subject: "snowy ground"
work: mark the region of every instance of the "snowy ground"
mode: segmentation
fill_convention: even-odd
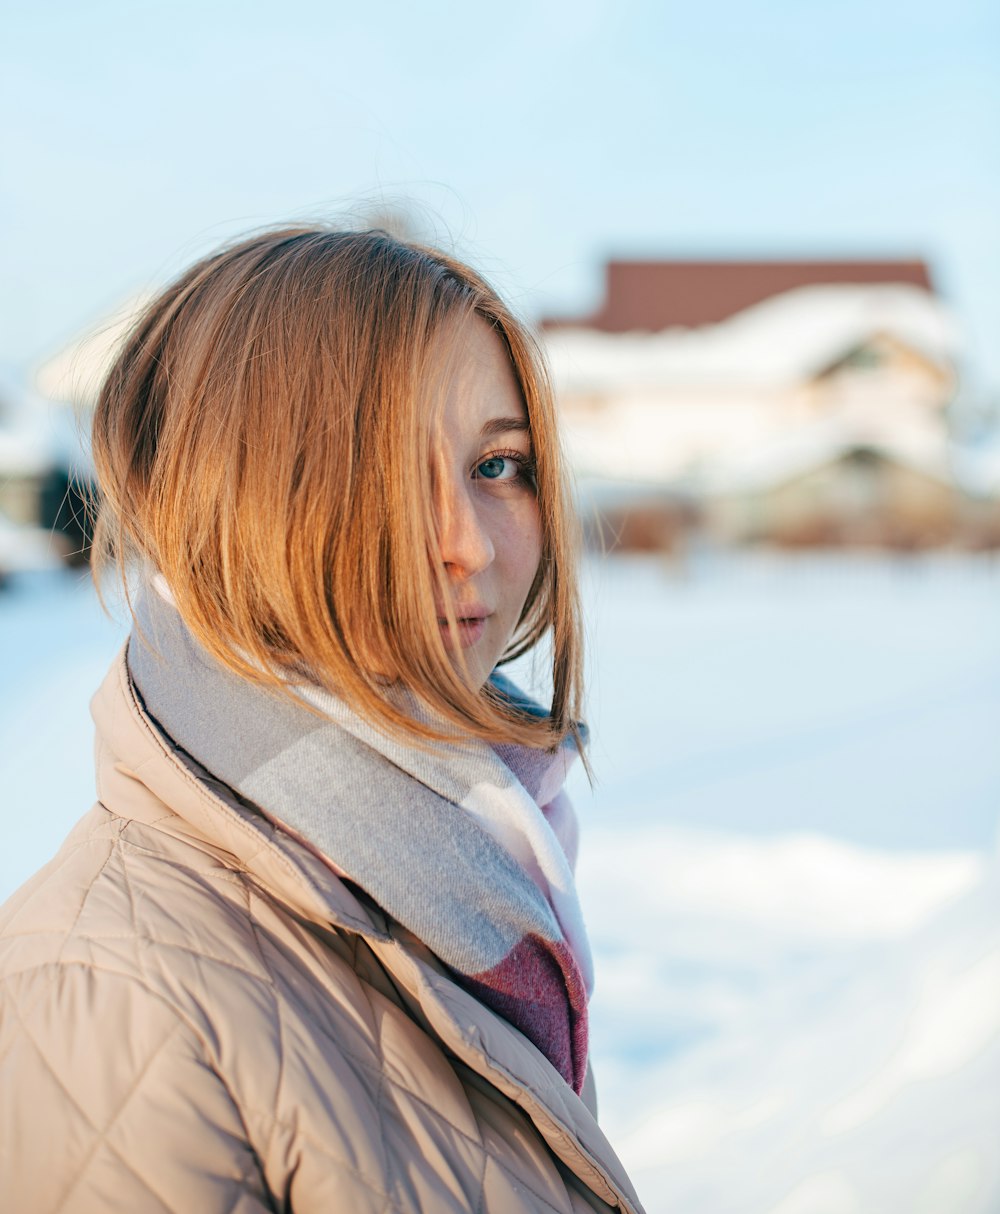
[[[574,778],[585,829],[580,881],[599,963],[592,1038],[604,1121],[651,1214],[995,1214],[1000,1205],[1000,877],[996,845],[1000,803],[1000,569],[994,561],[943,557],[915,561],[750,557],[696,560],[683,570],[644,560],[595,564],[588,579],[596,793]],[[7,844],[0,858],[0,898],[43,861],[92,797],[86,700],[122,638],[76,577],[37,574],[0,595],[0,761],[8,809]]]

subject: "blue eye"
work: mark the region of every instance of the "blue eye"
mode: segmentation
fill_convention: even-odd
[[[503,456],[492,456],[476,466],[476,476],[492,480],[511,479],[519,474],[520,470],[514,460]]]
[[[471,475],[474,480],[482,480],[513,487],[520,486],[535,488],[535,463],[530,453],[514,450],[497,450],[489,454],[474,466]]]

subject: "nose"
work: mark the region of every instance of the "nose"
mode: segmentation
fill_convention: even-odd
[[[466,580],[485,570],[494,561],[495,551],[486,523],[483,504],[478,502],[474,483],[458,477],[443,479],[437,487],[436,503],[440,559],[450,575],[457,580]]]

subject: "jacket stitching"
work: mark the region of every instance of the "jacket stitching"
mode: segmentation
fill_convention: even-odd
[[[293,1123],[275,1116],[273,1110],[263,1114],[271,1117],[274,1123],[275,1130],[280,1130],[293,1139],[307,1143],[313,1148],[321,1153],[343,1171],[351,1176],[380,1198],[388,1203],[387,1208],[403,1211],[404,1209],[396,1198],[386,1192],[379,1184],[367,1177],[345,1159],[332,1150],[328,1142],[320,1139],[312,1131],[298,1123]]]
[[[337,1049],[345,1059],[353,1063],[375,1078],[377,1083],[376,1098],[376,1109],[379,1119],[379,1131],[384,1155],[388,1161],[389,1154],[384,1135],[384,1087],[386,1083],[401,1092],[478,1151],[494,1159],[498,1166],[504,1167],[487,1149],[481,1139],[475,1138],[423,1098],[416,1092],[393,1075],[387,1074],[385,1070],[386,1060],[378,1044],[379,1037],[376,1027],[371,988],[352,970],[352,974],[366,998],[370,1009],[369,1027],[373,1057],[363,1057],[327,1032],[323,1034],[336,1042]],[[149,985],[151,979],[145,973],[143,982],[136,979],[134,975],[90,962],[67,960],[61,956],[54,964],[54,970],[45,989],[39,995],[39,1001],[45,997],[51,985],[56,979],[61,968],[76,965],[84,966],[95,972],[107,973],[134,983],[162,1003],[187,1024],[202,1043],[203,1048],[207,1048],[201,1035],[179,1008]],[[226,966],[243,974],[263,988],[268,989],[277,1017],[281,1046],[279,1064],[282,1069],[282,1082],[286,1061],[286,1050],[284,1042],[284,1022],[280,1012],[280,1003],[274,989],[273,979],[263,977],[225,960],[213,957],[184,946],[171,943],[170,947],[198,958]],[[279,1125],[289,1131],[291,1126],[279,1120],[273,1108],[262,1115],[264,1119],[272,1122],[271,1138]],[[237,1110],[246,1107],[234,1095],[214,1065],[213,1070],[226,1087],[232,1101]],[[102,936],[106,939],[135,939],[132,934]],[[590,1162],[588,1155],[581,1143],[574,1141],[573,1146]],[[566,1137],[563,1127],[559,1126],[561,1139]],[[251,920],[255,936],[257,932],[256,924]],[[524,1184],[524,1177],[516,1177],[519,1183]],[[545,1200],[540,1194],[534,1194],[540,1200]],[[383,1196],[383,1191],[378,1189],[379,1196]],[[164,943],[151,938],[154,943]],[[405,1009],[399,1009],[406,1015]],[[615,1188],[609,1185],[613,1193]],[[257,1116],[262,1116],[259,1110]],[[20,973],[32,972],[28,970]]]
[[[52,1077],[69,1101],[87,1121],[96,1137],[80,1164],[58,1204],[56,1210],[61,1209],[82,1179],[101,1144],[107,1142],[107,1137],[140,1087],[152,1066],[181,1027],[180,1022],[176,1021],[157,1046],[123,1095],[108,1123],[102,1127],[97,1126],[93,1119],[67,1087],[43,1051],[25,1026],[26,1035],[44,1059]]]
[[[477,1214],[483,1214],[485,1197],[486,1173],[489,1161],[489,1154],[484,1143],[482,1143],[481,1151],[482,1153],[482,1167],[479,1178],[479,1195],[476,1208]],[[467,1094],[465,1099],[469,1100]]]
[[[375,1009],[372,989],[355,971],[355,977],[368,1005],[370,1016],[370,1029],[373,1044],[378,1059],[376,1089],[374,1095],[375,1112],[384,1162],[386,1182],[385,1188],[388,1201],[388,1192],[393,1189],[399,1194],[398,1180],[393,1174],[394,1170],[391,1165],[391,1156],[385,1136],[385,1127],[384,1090],[387,1079],[385,1071],[385,1058],[377,1016]]]
[[[182,1011],[160,993],[133,975],[112,970],[102,970],[151,997],[174,1017],[175,1022],[138,1075],[105,1129],[101,1130],[64,1084],[53,1064],[32,1034],[15,999],[7,1002],[14,1008],[25,1036],[41,1057],[49,1072],[72,1106],[76,1108],[98,1138],[82,1163],[79,1172],[60,1201],[57,1211],[62,1206],[83,1175],[92,1155],[118,1119],[149,1069],[174,1035],[184,1027],[197,1044],[210,1072],[225,1090],[231,1106],[244,1131],[246,1146],[256,1163],[263,1188],[270,1195],[259,1154],[254,1147],[242,1106],[216,1062],[206,1040],[199,1030]],[[61,973],[70,968],[96,969],[87,963],[70,960],[47,963],[53,970],[46,985],[32,1004],[32,1010],[44,999]],[[19,973],[26,976],[34,971],[26,970]],[[8,984],[8,977],[3,977],[3,984]],[[36,967],[35,972],[40,972],[43,967]]]
[[[138,944],[144,933],[140,933],[136,899],[125,851],[120,839],[116,844],[115,850],[119,859],[119,866],[128,899],[132,936],[136,943],[136,963],[143,981],[147,984],[146,960],[144,956],[144,950]]]
[[[111,840],[109,850],[97,873],[88,885],[72,923],[66,930],[64,934],[63,944],[58,959],[60,960],[84,913],[87,908],[88,903],[97,883],[107,868],[114,854],[117,840]]]
[[[90,1159],[102,1143],[110,1150],[127,1171],[135,1177],[147,1192],[154,1196],[165,1211],[172,1211],[176,1208],[165,1200],[148,1179],[140,1174],[119,1149],[106,1137],[102,1137],[96,1144],[87,1162],[89,1163]],[[79,1181],[79,1176],[74,1182],[70,1189],[57,1206],[56,1211],[62,1208]]]
[[[18,999],[8,1000],[8,1004],[13,1007],[14,1013],[26,1036],[48,1067],[50,1065],[28,1030],[24,1015]],[[52,987],[58,979],[60,971],[57,967],[50,975],[33,1002],[28,1013],[29,1017],[46,997]],[[0,1065],[5,1060],[8,1054],[16,1046],[16,1038],[12,1037],[5,1052],[0,1057]],[[4,985],[9,985],[8,978],[4,977]],[[33,971],[19,971],[18,977],[22,973],[29,973]]]
[[[377,1079],[376,1109],[379,1120],[379,1132],[384,1155],[387,1161],[390,1157],[384,1135],[384,1085],[388,1084],[424,1110],[458,1137],[469,1144],[483,1160],[478,1208],[482,1211],[485,1194],[485,1176],[489,1158],[507,1175],[525,1188],[548,1209],[556,1209],[549,1201],[526,1184],[524,1177],[510,1171],[482,1140],[471,1135],[420,1095],[393,1075],[388,1074],[375,1060],[359,1056],[338,1041],[338,1048],[343,1057],[354,1062]],[[392,1203],[393,1199],[380,1187],[375,1185],[343,1160],[339,1160],[329,1149],[301,1127],[289,1122],[277,1115],[276,1106],[263,1112],[237,1098],[216,1066],[212,1064],[212,1071],[225,1088],[232,1104],[243,1125],[247,1128],[246,1139],[248,1148],[253,1152],[252,1137],[247,1126],[248,1115],[272,1124],[268,1138],[270,1143],[279,1129],[293,1136],[297,1134],[312,1143],[368,1187],[379,1196]],[[51,963],[54,970],[34,1006],[45,996],[61,970],[74,965],[111,974],[136,986],[168,1008],[181,1024],[185,1024],[199,1042],[207,1060],[211,1055],[200,1032],[179,1009],[145,982],[137,980],[134,975],[98,967],[86,962],[62,961]],[[374,1008],[369,987],[355,974],[359,987],[366,997],[371,1014],[370,1029],[372,1036],[372,1049],[385,1064],[385,1057],[377,1046],[378,1036],[374,1022]],[[279,1013],[278,1022],[281,1039],[281,1066],[285,1066],[286,1052],[284,1041],[284,1023],[272,984],[260,983],[269,987],[272,998]],[[26,1028],[26,1035],[45,1060],[51,1072],[52,1065]],[[75,1106],[76,1101],[67,1093]],[[399,1208],[397,1202],[391,1208]]]
[[[183,943],[158,937],[146,931],[116,933],[89,933],[77,936],[78,940],[99,944],[112,941],[132,941],[154,945],[160,948],[191,956],[231,970],[263,985],[271,985],[271,980],[268,975],[250,970],[229,958],[217,956],[204,950],[199,950]],[[60,954],[52,963],[72,965],[76,963],[88,965],[97,972],[105,972],[124,977],[132,976],[127,972],[93,961],[81,961],[76,958],[67,958]],[[12,939],[25,939],[47,935],[61,935],[62,933],[23,932],[18,935],[3,936]],[[37,967],[29,964],[28,971]],[[143,969],[142,978],[148,977]]]

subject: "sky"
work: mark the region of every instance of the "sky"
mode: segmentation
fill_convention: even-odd
[[[1000,72],[1000,8],[989,0],[816,4],[792,0],[682,4],[669,0],[513,0],[504,6],[372,2],[363,6],[316,0],[125,4],[121,0],[53,1],[8,11],[0,54],[0,94],[7,119],[0,140],[0,365],[21,374],[137,290],[154,286],[223,240],[255,226],[410,203],[428,235],[476,263],[529,315],[585,311],[597,301],[604,258],[618,256],[924,256],[967,331],[966,391],[1000,396]]]

